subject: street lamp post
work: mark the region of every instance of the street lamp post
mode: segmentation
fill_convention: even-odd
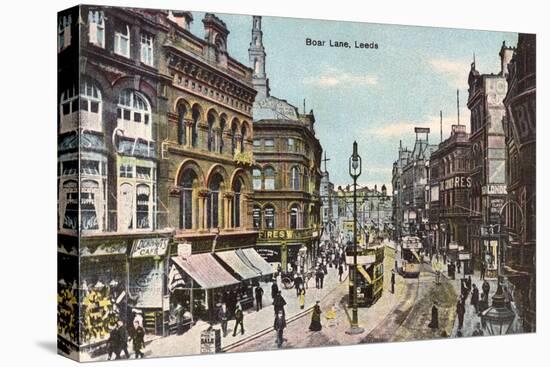
[[[346,332],[349,334],[359,334],[365,331],[363,328],[359,327],[358,322],[357,295],[357,194],[356,196],[357,179],[361,174],[361,158],[358,154],[357,143],[355,140],[353,146],[353,153],[349,160],[349,173],[353,180],[353,204],[354,208],[353,217],[353,265],[351,273],[350,281],[352,281],[352,319],[350,329]]]

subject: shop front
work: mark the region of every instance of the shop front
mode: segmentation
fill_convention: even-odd
[[[173,289],[170,296],[170,310],[173,315],[179,310],[184,313],[189,313],[194,320],[202,319],[211,322],[216,322],[215,310],[217,306],[225,302],[230,312],[234,311],[236,304],[246,297],[246,290],[241,289],[240,281],[230,274],[216,259],[212,253],[191,254],[190,245],[184,244],[178,244],[178,256],[171,256],[171,262],[181,274],[180,286]],[[188,245],[189,249],[185,250]]]
[[[127,306],[129,301],[127,290],[128,269],[127,254],[128,247],[126,241],[111,241],[103,242],[99,245],[85,244],[81,240],[80,259],[80,314],[81,320],[80,339],[83,346],[93,345],[107,340],[111,329],[115,326],[118,320],[122,320],[126,324],[128,324]]]
[[[129,265],[129,284],[128,289],[130,302],[129,305],[130,321],[139,320],[147,333],[158,335],[168,335],[168,306],[164,305],[170,301],[164,296],[166,295],[164,276],[166,273],[166,255],[169,243],[169,238],[145,238],[134,240],[130,256]]]
[[[263,230],[259,232],[258,242],[255,247],[257,251],[266,261],[274,266],[281,265],[282,271],[286,273],[295,271],[302,272],[307,271],[315,264],[315,259],[314,255],[316,244],[319,240],[319,233],[310,229],[298,229],[296,230]]]

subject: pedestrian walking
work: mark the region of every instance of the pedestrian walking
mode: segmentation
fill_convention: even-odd
[[[277,348],[281,348],[282,345],[284,340],[283,335],[284,330],[286,327],[286,321],[284,316],[282,312],[280,311],[279,311],[274,321],[274,329],[277,333]]]
[[[277,276],[281,275],[282,271],[282,267],[280,263],[277,266],[277,270],[276,277],[279,277]]]
[[[429,324],[427,325],[433,330],[435,330],[439,328],[438,311],[437,302],[434,301],[434,302],[431,309],[431,319]]]
[[[473,288],[471,292],[471,300],[470,302],[474,307],[476,314],[479,312],[479,290],[475,284],[473,284]]]
[[[322,273],[320,266],[319,266],[316,271],[315,276],[316,285],[316,289],[319,289],[320,287],[321,271]]]
[[[462,330],[463,326],[465,310],[464,301],[462,297],[459,297],[458,301],[457,299],[456,310],[458,321],[458,330]]]
[[[323,289],[324,278],[326,273],[326,264],[325,266],[325,272],[321,271],[320,273],[319,286],[320,289]]]
[[[238,303],[236,307],[234,315],[235,317],[235,325],[233,331],[233,337],[235,337],[239,324],[241,328],[241,335],[244,335],[244,315],[240,303]]]
[[[481,261],[480,268],[480,280],[485,280],[486,265],[484,261]]]
[[[122,320],[119,320],[117,323],[118,332],[117,335],[119,341],[118,342],[118,348],[117,359],[122,352],[124,352],[126,359],[130,359],[130,355],[128,351],[128,333],[126,328]]]
[[[143,350],[145,346],[144,338],[145,334],[145,330],[144,329],[138,321],[134,321],[134,329],[131,338],[132,338],[133,348],[135,355],[136,359],[140,358],[144,358],[144,355]]]
[[[120,355],[119,338],[119,332],[118,325],[117,325],[110,331],[109,338],[107,344],[107,354],[108,352],[107,360],[111,360],[114,355],[114,359],[119,359]]]
[[[392,269],[391,276],[391,293],[394,294],[395,292],[395,270]]]
[[[344,271],[343,265],[340,263],[338,267],[338,269],[339,281],[342,282],[342,278]]]
[[[460,275],[461,271],[461,262],[460,260],[456,262],[457,271]]]
[[[484,296],[489,297],[490,287],[490,285],[487,280],[484,280],[483,284],[482,285],[482,289]]]
[[[279,288],[276,281],[277,280],[273,280],[271,287],[271,294],[272,300],[274,300],[279,291]]]
[[[262,300],[264,292],[262,287],[258,285],[259,286],[256,286],[255,290],[256,308],[257,312],[263,308]]]
[[[337,312],[338,308],[336,304],[333,304],[331,308],[326,312],[325,317],[327,321],[328,326],[336,326],[338,325],[337,318]]]
[[[300,275],[296,274],[295,275],[294,280],[294,284],[296,292],[296,296],[299,296],[300,291],[303,281],[302,277]]]
[[[282,297],[281,292],[279,290],[273,302],[275,315],[277,315],[279,311],[283,312],[283,315],[285,315],[285,311],[284,306],[287,304],[285,299]]]
[[[476,326],[472,334],[472,336],[483,336],[484,334],[483,329],[482,331],[481,325],[478,321],[476,324]]]
[[[321,316],[322,312],[320,308],[320,301],[316,301],[316,303],[313,309],[312,313],[311,322],[309,328],[310,331],[319,331],[322,329],[321,320]]]
[[[305,293],[306,293],[304,288],[302,287],[300,291],[299,298],[298,298],[300,309],[304,309],[305,305]]]
[[[223,337],[227,337],[227,329],[229,316],[226,304],[224,302],[219,309],[218,312],[218,320],[220,321]]]

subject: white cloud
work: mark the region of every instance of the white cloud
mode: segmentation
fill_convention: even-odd
[[[452,60],[442,58],[438,58],[429,60],[429,63],[435,72],[444,76],[452,87],[459,88],[466,88],[470,66],[469,62]]]
[[[439,142],[440,132],[440,116],[428,116],[424,119],[415,121],[398,121],[386,123],[381,127],[365,129],[362,135],[368,140],[372,141],[373,138],[384,139],[407,139],[412,136],[414,139],[414,127],[425,127],[430,128],[430,140],[434,142]],[[443,139],[446,139],[450,134],[452,125],[457,123],[456,116],[443,116]],[[469,130],[469,121],[470,111],[466,108],[462,108],[460,111],[460,120],[462,125],[466,125],[467,132]]]
[[[322,87],[347,86],[374,86],[378,84],[378,76],[359,73],[354,74],[331,67],[326,67],[324,71],[320,75],[313,77],[307,77],[303,80],[305,84]]]

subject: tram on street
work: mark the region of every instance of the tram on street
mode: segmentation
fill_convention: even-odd
[[[412,236],[407,236],[402,239],[401,248],[401,271],[404,277],[418,277],[420,272],[421,259],[420,252],[422,249],[422,245],[421,241],[418,237]]]

